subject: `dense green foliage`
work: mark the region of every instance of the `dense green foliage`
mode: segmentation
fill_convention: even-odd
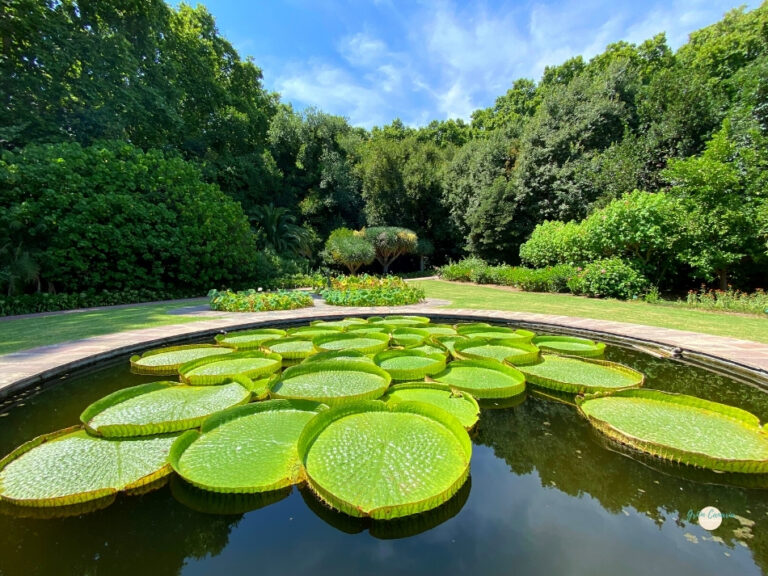
[[[720,22],[692,34],[689,42],[673,53],[662,33],[637,45],[619,41],[588,61],[578,56],[546,69],[540,80],[518,79],[491,107],[473,112],[471,124],[458,120],[434,121],[421,128],[408,128],[399,120],[370,131],[350,126],[346,119],[310,109],[299,113],[262,88],[260,68],[237,54],[204,7],[170,6],[159,0],[142,0],[121,6],[83,0],[14,0],[3,7],[0,109],[0,289],[6,293],[146,289],[158,290],[277,285],[280,277],[305,272],[320,264],[320,252],[353,272],[372,264],[369,251],[349,236],[328,239],[334,229],[360,230],[371,243],[381,268],[415,269],[419,256],[440,264],[472,255],[493,264],[584,265],[597,259],[620,258],[655,286],[685,290],[703,281],[752,289],[768,281],[768,201],[766,195],[768,116],[768,6],[730,11]]]
[[[298,291],[288,291],[264,292],[251,289],[240,292],[211,290],[209,294],[211,310],[234,312],[251,312],[277,310],[289,310],[313,306],[313,301],[310,293]]]
[[[327,287],[321,290],[321,294],[328,304],[340,306],[395,306],[413,304],[420,302],[425,298],[423,290],[395,276],[377,277],[366,275],[359,276],[345,276],[331,277]]]
[[[567,291],[567,281],[577,274],[577,269],[569,265],[561,265],[551,266],[535,269],[506,265],[492,266],[477,258],[468,258],[458,262],[446,265],[438,269],[440,277],[447,280],[473,282],[480,284],[491,284],[516,287],[524,291],[539,292],[560,292]]]
[[[364,237],[355,234],[353,231],[346,228],[340,228],[333,231],[326,242],[325,246],[324,255],[325,259],[331,263],[345,266],[348,270],[350,274],[355,274],[360,267],[372,263],[376,256],[375,250],[371,242]]]

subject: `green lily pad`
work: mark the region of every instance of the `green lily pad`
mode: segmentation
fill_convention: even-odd
[[[154,382],[117,391],[97,401],[86,408],[80,418],[88,431],[96,435],[107,437],[117,437],[140,436],[179,431],[198,427],[205,418],[216,412],[248,402],[252,392],[236,382],[217,386],[191,386],[170,382]]]
[[[471,454],[471,442],[465,429],[455,417],[437,407],[421,402],[398,402],[390,405],[379,401],[355,402],[329,410],[317,416],[307,425],[299,440],[299,455],[306,471],[309,487],[323,500],[335,508],[352,516],[385,519],[403,517],[435,508],[452,497],[461,487],[468,477]]]
[[[170,482],[170,492],[174,498],[185,506],[201,513],[215,515],[240,515],[272,505],[288,497],[292,491],[291,486],[268,492],[250,493],[231,493],[213,492],[195,487],[174,475]]]
[[[356,350],[365,354],[373,354],[389,348],[389,334],[371,333],[363,334],[349,333],[316,337],[313,339],[313,343],[316,348],[321,351],[348,350]]]
[[[184,364],[178,369],[182,382],[193,385],[211,385],[222,384],[240,375],[252,379],[266,376],[280,370],[282,359],[280,355],[258,351],[247,351],[245,352],[237,352],[224,357],[214,357],[204,358]]]
[[[318,336],[343,332],[342,331],[342,327],[338,326],[337,327],[319,326],[303,326],[301,327],[293,328],[288,330],[288,335],[310,339]]]
[[[518,367],[526,376],[527,381],[541,387],[573,394],[580,394],[601,391],[614,391],[640,387],[644,382],[644,375],[639,372],[621,364],[598,360],[544,354],[540,363],[522,366]]]
[[[354,324],[349,326],[346,331],[351,334],[379,333],[391,334],[394,329],[394,327],[387,324],[379,323],[374,324]]]
[[[449,336],[457,334],[456,330],[453,326],[445,324],[431,324],[423,326],[419,326],[419,329],[428,332],[430,336]]]
[[[531,331],[500,326],[487,326],[475,324],[469,324],[467,325],[461,325],[457,326],[458,333],[469,338],[498,339],[517,340],[523,342],[530,342],[535,335],[535,333]]]
[[[596,394],[576,399],[580,410],[598,430],[615,440],[647,453],[666,459],[725,472],[768,473],[768,437],[756,416],[738,408],[685,395],[668,393],[655,390],[626,390],[609,394]]]
[[[356,350],[338,350],[334,351],[320,352],[305,359],[302,363],[305,364],[333,360],[343,360],[356,361],[369,364],[374,364],[373,359],[369,356],[362,353]]]
[[[330,321],[319,320],[310,322],[310,325],[314,327],[331,328],[340,328],[344,330],[353,325],[364,325],[368,323],[366,319],[349,317],[340,320]]]
[[[265,341],[285,336],[286,332],[280,329],[256,329],[252,330],[242,331],[226,334],[222,334],[216,335],[215,339],[218,344],[240,350],[259,349],[261,345]]]
[[[278,354],[287,362],[302,360],[316,353],[317,351],[310,338],[295,336],[272,340],[263,343],[263,347],[271,352]]]
[[[438,407],[450,413],[458,419],[467,430],[471,429],[478,421],[480,413],[480,408],[477,401],[469,394],[453,390],[443,384],[423,382],[409,382],[391,386],[383,400],[389,403],[394,402],[424,402]]]
[[[271,395],[276,398],[306,399],[330,405],[334,405],[359,400],[375,399],[381,397],[386,391],[391,381],[391,376],[385,371],[375,365],[353,360],[330,360],[321,362],[300,364],[286,369],[272,387]]]
[[[450,353],[448,349],[444,347],[440,346],[435,343],[430,343],[428,342],[423,344],[414,346],[406,347],[407,350],[412,350],[422,352],[429,354],[440,354],[447,358]]]
[[[472,360],[457,360],[449,364],[444,371],[432,377],[432,380],[471,394],[477,399],[486,398],[502,398],[511,397],[525,392],[525,377],[521,372],[512,367],[493,360],[483,359],[474,359]]]
[[[392,335],[392,342],[396,345],[406,347],[421,345],[430,336],[429,332],[418,328],[406,327],[398,327],[393,330]]]
[[[605,344],[583,338],[566,336],[537,336],[531,341],[543,351],[576,356],[589,357],[598,357],[604,355]]]
[[[446,368],[446,357],[441,354],[429,354],[409,349],[402,350],[386,350],[374,355],[373,362],[390,374],[393,380],[415,380],[422,379],[426,376],[437,374]]]
[[[280,400],[270,400],[229,409],[212,416],[203,423],[200,431],[186,431],[173,445],[169,460],[174,470],[187,482],[199,488],[213,492],[232,493],[253,493],[274,491],[303,481],[304,477],[297,454],[297,441],[306,424],[325,407],[315,402]]]
[[[441,336],[437,335],[432,337],[432,340],[436,343],[446,348],[451,355],[455,357],[455,346],[456,342],[460,341],[467,340],[466,336],[457,335],[451,336]]]
[[[390,315],[392,316],[380,317],[372,317],[368,319],[369,322],[374,323],[380,322],[394,326],[419,326],[431,323],[428,317],[415,316]]]
[[[473,338],[457,342],[454,347],[457,358],[465,359],[475,359],[486,358],[517,365],[530,364],[539,361],[539,350],[535,345],[517,340]]]
[[[194,344],[190,345],[168,347],[151,350],[140,355],[135,355],[130,358],[131,367],[132,371],[139,374],[156,375],[176,375],[179,367],[185,363],[202,358],[232,353],[235,350],[231,348],[216,346],[208,344]]]
[[[175,435],[156,436],[117,440],[94,437],[79,427],[73,427],[36,438],[19,447],[0,461],[0,499],[17,505],[38,507],[65,506],[101,499],[118,492],[138,490],[171,473],[167,460]]]

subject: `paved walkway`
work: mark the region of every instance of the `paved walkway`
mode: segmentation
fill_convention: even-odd
[[[504,311],[440,308],[449,302],[429,299],[425,304],[397,307],[330,307],[320,300],[315,307],[289,311],[246,313],[213,312],[202,306],[190,306],[181,311],[184,315],[205,316],[205,320],[190,323],[133,330],[41,347],[0,356],[0,398],[70,370],[103,360],[122,356],[126,359],[137,351],[172,343],[197,336],[205,338],[222,331],[332,317],[398,314],[418,314],[457,320],[480,319],[503,322],[514,322],[542,329],[563,329],[635,343],[650,343],[670,350],[680,348],[684,356],[713,361],[729,371],[768,383],[768,345],[750,341],[684,331],[626,323],[566,316]]]

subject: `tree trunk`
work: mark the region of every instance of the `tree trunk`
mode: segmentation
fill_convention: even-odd
[[[726,269],[722,269],[718,271],[718,273],[720,289],[724,291],[727,290],[728,286],[727,271]]]

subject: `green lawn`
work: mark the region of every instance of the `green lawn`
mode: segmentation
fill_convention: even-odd
[[[574,316],[634,323],[685,330],[744,339],[768,343],[768,317],[748,316],[691,309],[671,304],[650,304],[643,302],[628,302],[612,300],[593,299],[565,294],[557,294],[518,292],[492,287],[433,280],[415,282],[425,290],[427,297],[451,300],[450,308],[491,309]]]
[[[45,316],[0,320],[0,355],[16,351],[72,340],[80,339],[98,335],[156,326],[192,322],[205,319],[201,317],[192,317],[167,314],[169,310],[176,309],[183,305],[166,303],[153,305],[140,305],[95,311],[65,313]],[[197,301],[184,302],[183,306],[204,304],[207,300],[201,299]]]

